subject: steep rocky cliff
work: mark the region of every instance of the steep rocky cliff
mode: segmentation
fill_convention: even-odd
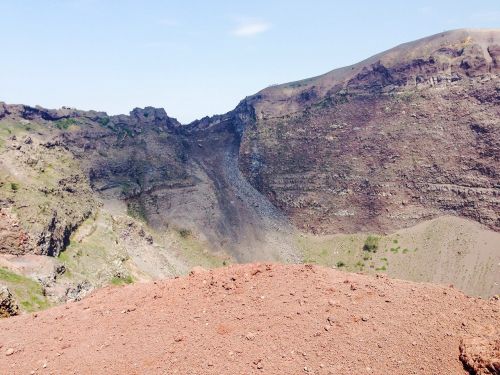
[[[500,30],[473,31],[460,30],[445,33],[402,45],[352,66],[336,70],[321,76],[288,84],[270,87],[245,100],[255,111],[257,119],[249,124],[244,132],[240,154],[240,167],[251,183],[277,206],[286,212],[297,226],[311,231],[324,233],[370,231],[389,231],[444,214],[458,215],[478,221],[495,230],[500,230],[500,193],[498,184],[500,173],[500,65],[499,61]]]

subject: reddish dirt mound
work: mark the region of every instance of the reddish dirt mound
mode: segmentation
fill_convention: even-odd
[[[345,273],[320,267],[272,265],[240,265],[207,272],[197,271],[185,278],[100,290],[83,300],[39,313],[0,320],[0,374],[98,374],[400,374],[466,374],[459,357],[460,339],[500,323],[500,302],[470,298],[451,288]]]

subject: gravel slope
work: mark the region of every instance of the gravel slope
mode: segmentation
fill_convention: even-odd
[[[99,290],[84,300],[57,307],[34,315],[25,315],[0,321],[0,374],[96,374],[369,374],[467,374],[459,359],[460,340],[492,328],[500,321],[499,302],[468,297],[451,288],[346,273],[321,267],[252,264],[227,267],[212,271],[196,270],[190,277]]]

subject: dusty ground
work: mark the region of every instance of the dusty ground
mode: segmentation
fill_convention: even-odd
[[[315,266],[255,265],[232,266],[208,272],[198,271],[192,276],[159,282],[102,289],[81,301],[61,306],[32,315],[25,315],[0,321],[0,374],[118,374],[456,374],[467,374],[458,358],[461,339],[493,328],[500,320],[500,303],[468,297],[452,288],[345,273]]]

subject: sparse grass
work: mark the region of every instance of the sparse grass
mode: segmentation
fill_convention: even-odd
[[[395,254],[397,254],[399,252],[400,248],[400,246],[396,247],[398,248],[391,248],[390,251]]]
[[[54,122],[54,124],[58,129],[62,130],[66,130],[72,125],[76,125],[76,120],[72,118],[64,118]]]
[[[22,309],[28,312],[36,311],[50,307],[50,303],[45,296],[42,286],[34,280],[6,269],[0,267],[0,280],[7,286]]]
[[[375,236],[369,235],[366,240],[363,246],[363,250],[368,252],[372,252],[374,253],[377,251],[379,242],[379,238]]]
[[[203,243],[201,243],[195,234],[189,231],[189,235],[183,237],[179,229],[176,236],[180,243],[183,258],[191,265],[199,265],[206,268],[217,268],[228,264],[228,259],[211,253],[206,249]]]
[[[25,278],[22,276],[14,273],[4,268],[0,268],[0,280],[7,282],[18,283],[19,283],[23,282]]]
[[[127,202],[127,214],[131,217],[135,219],[139,220],[143,222],[147,222],[147,214],[144,205],[140,202],[136,200],[132,201]]]
[[[126,276],[112,276],[114,277],[110,280],[110,284],[119,286],[120,285],[124,285],[133,283],[134,280],[133,280],[132,276],[128,275]]]

